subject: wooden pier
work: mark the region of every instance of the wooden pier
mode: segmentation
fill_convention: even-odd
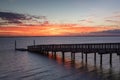
[[[32,52],[41,53],[39,54],[44,54],[48,55],[50,51],[51,52],[52,52],[53,55],[56,56],[56,52],[61,52],[62,54],[62,58],[64,61],[65,57],[65,52],[71,52],[71,59],[74,63],[75,59],[75,53],[79,53],[77,52],[81,53],[82,57],[81,56],[82,60],[84,58],[83,54],[85,54],[85,61],[87,64],[87,57],[88,55],[86,54],[92,54],[93,52],[94,56],[94,60],[96,64],[96,54],[97,52],[100,56],[100,65],[102,65],[102,60],[103,54],[108,54],[110,55],[110,59],[109,62],[110,60],[110,65],[112,65],[112,54],[115,53],[118,55],[120,55],[120,43],[87,43],[89,44],[85,43],[87,44],[57,44],[41,45],[36,45],[28,46],[28,51]]]
[[[81,53],[81,58],[83,61],[84,57],[84,53],[85,55],[85,61],[87,64],[87,60],[88,54],[94,54],[94,62],[96,65],[96,54],[99,54],[100,56],[100,65],[102,65],[102,62],[103,54],[109,54],[109,62],[111,66],[112,64],[112,54],[116,53],[119,57],[120,55],[120,43],[94,43],[78,44],[53,44],[35,45],[35,40],[33,41],[33,45],[27,47],[27,49],[21,48],[16,48],[16,40],[15,43],[15,50],[24,51],[34,52],[37,53],[47,55],[50,53],[48,52],[52,52],[52,54],[55,58],[57,53],[55,52],[61,52],[62,54],[62,58],[63,62],[65,58],[65,53],[68,52],[72,53],[71,54],[71,58],[72,62],[75,62],[75,54],[77,53]]]

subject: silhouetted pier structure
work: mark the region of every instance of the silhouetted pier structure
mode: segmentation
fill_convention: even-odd
[[[84,57],[84,53],[85,55],[85,61],[87,64],[87,58],[88,54],[94,54],[94,62],[96,65],[96,54],[99,54],[100,56],[100,65],[102,65],[102,60],[103,54],[108,54],[110,55],[109,58],[110,65],[112,65],[112,54],[116,53],[116,54],[120,56],[120,43],[93,43],[77,44],[49,44],[39,45],[35,45],[35,40],[33,40],[33,45],[27,47],[27,49],[23,48],[17,48],[17,46],[16,48],[17,44],[15,40],[15,50],[22,51],[28,51],[37,53],[47,55],[50,53],[48,52],[52,52],[52,54],[55,58],[57,53],[55,52],[61,52],[62,54],[62,58],[63,62],[65,58],[65,53],[68,52],[72,53],[71,54],[71,59],[73,63],[75,60],[75,54],[77,53],[81,53],[81,58],[83,61]]]
[[[56,57],[56,52],[61,52],[62,54],[62,58],[64,61],[65,57],[65,53],[67,52],[71,52],[71,59],[74,63],[75,59],[75,53],[81,53],[81,57],[83,61],[84,55],[82,54],[85,54],[85,61],[87,64],[87,57],[88,55],[86,54],[94,53],[94,60],[96,64],[96,54],[97,52],[100,56],[100,63],[102,66],[102,60],[103,54],[110,54],[110,65],[112,65],[112,54],[115,53],[118,55],[120,55],[120,43],[87,43],[85,44],[54,44],[40,45],[36,45],[28,46],[28,51],[37,53],[44,54],[48,55],[50,51],[51,52],[53,52],[51,53],[55,56],[53,57]]]

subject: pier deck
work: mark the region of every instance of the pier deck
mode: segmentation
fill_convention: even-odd
[[[88,53],[95,53],[104,54],[115,53],[120,54],[120,43],[97,43],[89,44],[91,43],[87,44],[56,44],[42,45],[36,45],[28,46],[28,51],[37,52],[43,52],[47,51],[50,52],[48,51],[57,52],[70,52],[77,53],[75,52]]]

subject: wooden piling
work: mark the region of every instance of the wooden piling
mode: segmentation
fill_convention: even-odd
[[[52,56],[54,56],[54,52],[52,50]]]
[[[94,62],[96,66],[96,51],[94,54]]]
[[[63,51],[62,53],[62,58],[63,62],[65,58],[65,55]]]
[[[112,53],[110,53],[110,66],[112,66]]]
[[[84,56],[83,58],[83,53],[81,53],[81,57],[83,61]]]
[[[75,62],[75,53],[73,52],[71,52],[71,61],[74,62]]]
[[[85,53],[85,58],[86,56],[85,61],[87,64],[87,53]]]
[[[54,57],[56,60],[56,52],[54,52]]]
[[[49,55],[49,51],[47,51],[46,55],[48,56]]]
[[[17,48],[17,43],[15,39],[15,51]]]
[[[75,53],[73,53],[74,57],[73,55],[74,62],[75,60]]]
[[[103,54],[101,52],[100,57],[100,66],[102,66],[102,56]]]

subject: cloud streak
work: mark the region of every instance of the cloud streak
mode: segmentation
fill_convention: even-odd
[[[116,29],[112,30],[108,30],[97,32],[93,32],[88,35],[92,35],[105,36],[120,36],[120,29]]]
[[[87,23],[94,23],[93,19],[94,21],[94,17],[95,16],[91,15],[89,17],[85,19],[79,20],[79,22],[81,22],[84,23],[82,22]]]
[[[118,24],[120,24],[120,21],[116,20],[104,20],[107,22]]]

